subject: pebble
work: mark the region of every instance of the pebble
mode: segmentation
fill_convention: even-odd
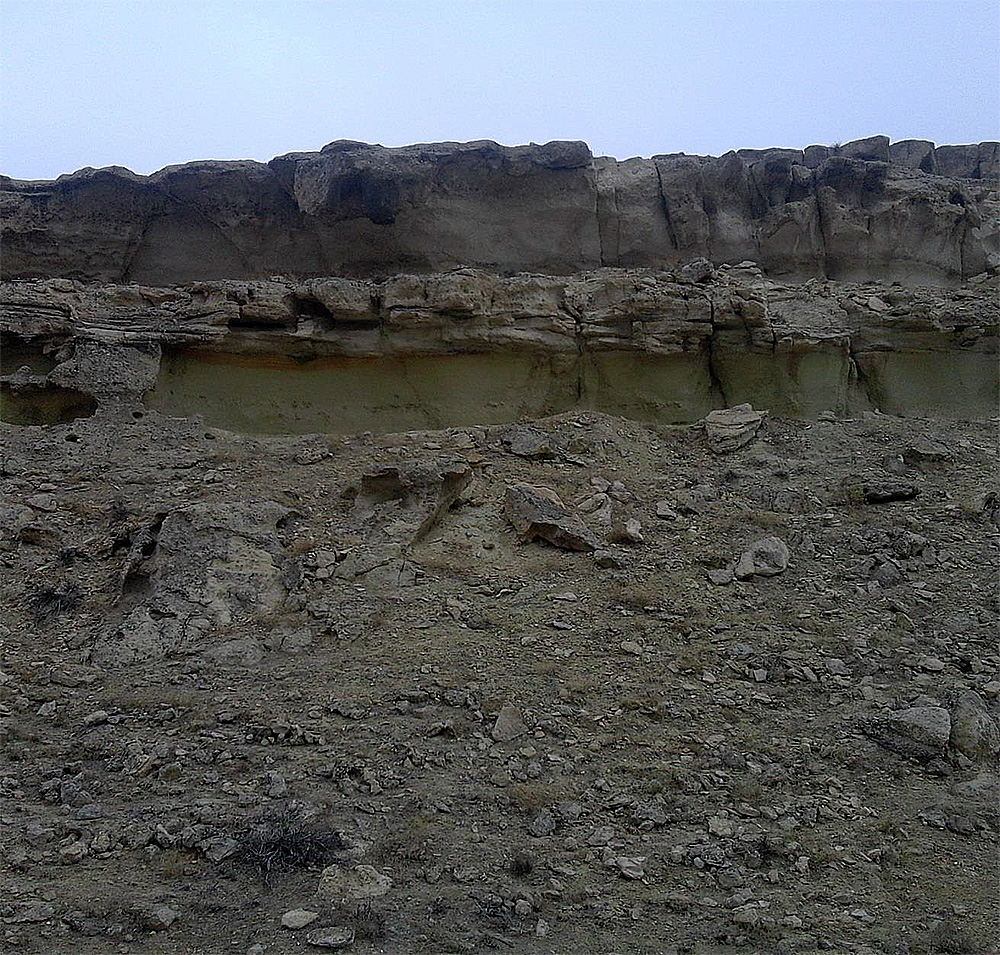
[[[314,911],[303,909],[293,909],[283,914],[281,918],[281,925],[285,928],[291,930],[297,930],[305,927],[312,923],[319,918],[319,913]]]
[[[348,927],[328,927],[315,930],[309,933],[305,939],[308,944],[315,947],[335,950],[345,948],[351,945],[355,939],[355,929]]]

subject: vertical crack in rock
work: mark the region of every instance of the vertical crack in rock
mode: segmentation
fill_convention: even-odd
[[[821,243],[821,256],[819,262],[821,273],[824,278],[829,278],[828,255],[828,241],[827,230],[817,177],[817,172],[814,168],[811,172],[811,187],[816,207],[816,220]]]
[[[711,330],[705,341],[706,351],[706,365],[711,387],[720,397],[723,407],[729,407],[730,403],[716,364],[715,345],[716,330],[715,321],[715,303],[711,296],[706,296],[709,306],[710,314]]]
[[[672,248],[679,251],[679,245],[677,236],[672,221],[668,203],[663,184],[661,171],[658,163],[654,159],[653,164],[656,171],[661,208],[665,219],[666,225]]]
[[[850,369],[861,388],[867,402],[873,410],[881,410],[882,402],[878,388],[864,370],[859,360],[852,337],[848,336],[847,341]]]

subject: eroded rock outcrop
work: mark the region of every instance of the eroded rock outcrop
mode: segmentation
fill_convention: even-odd
[[[295,577],[296,565],[284,556],[277,529],[289,516],[288,510],[271,501],[235,503],[221,507],[194,503],[162,513],[152,525],[135,533],[122,578],[119,605],[123,616],[119,626],[110,625],[100,634],[93,651],[93,661],[99,666],[114,667],[158,659],[169,653],[205,650],[209,655],[228,652],[243,658],[259,656],[263,649],[241,639],[238,631],[241,624],[267,619],[279,612]],[[229,645],[217,639],[222,634],[230,634]]]
[[[57,279],[5,283],[0,298],[0,328],[6,337],[4,389],[72,387],[108,406],[140,401],[168,413],[195,415],[236,430],[336,432],[511,421],[586,406],[646,420],[695,421],[714,409],[751,401],[755,408],[794,416],[877,408],[890,413],[935,413],[967,418],[987,414],[997,400],[996,362],[998,315],[995,279],[984,278],[957,290],[830,282],[790,285],[769,280],[751,263],[720,267],[691,282],[690,269],[603,269],[566,276],[522,274],[507,277],[468,268],[429,275],[398,275],[381,282],[346,279],[201,282],[185,287],[97,286]]]
[[[564,274],[583,269],[672,265],[701,256],[716,263],[756,260],[773,276],[854,280],[880,279],[947,285],[999,265],[997,214],[998,143],[940,147],[914,140],[891,144],[886,137],[874,137],[833,148],[742,150],[715,157],[676,154],[621,161],[593,155],[581,141],[505,148],[487,141],[388,148],[338,140],[318,152],[292,153],[267,162],[191,162],[142,177],[120,167],[84,169],[51,182],[3,180],[2,203],[5,278],[54,277],[161,285],[205,280],[262,278],[277,273],[298,277],[336,274],[365,277],[472,266],[507,272],[530,270]]]

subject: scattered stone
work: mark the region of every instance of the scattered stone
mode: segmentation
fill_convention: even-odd
[[[530,459],[542,459],[556,457],[552,447],[551,435],[539,429],[525,426],[513,428],[504,433],[501,440],[505,447],[514,455]]]
[[[866,483],[864,487],[864,499],[866,504],[878,504],[899,501],[907,501],[916,497],[919,491],[915,484],[907,482],[878,481]]]
[[[491,732],[493,739],[499,742],[509,742],[522,736],[528,732],[528,728],[524,722],[520,711],[511,704],[506,704],[501,708]]]
[[[309,933],[306,937],[306,943],[314,947],[334,950],[347,948],[354,942],[356,933],[352,927],[335,927],[317,929]]]
[[[716,453],[726,453],[734,451],[747,444],[755,437],[767,413],[755,411],[751,404],[742,404],[731,408],[711,411],[704,419],[704,425],[709,448]]]
[[[656,502],[655,509],[656,517],[662,520],[666,520],[673,521],[679,519],[679,514],[670,501],[664,500]]]
[[[923,439],[912,444],[905,450],[902,457],[907,465],[923,469],[930,466],[946,462],[953,457],[951,449],[939,442],[927,439]]]
[[[505,498],[505,513],[521,539],[527,541],[542,539],[560,548],[576,551],[593,551],[598,549],[599,541],[582,520],[568,510],[556,493],[547,488],[519,484],[507,487]]]
[[[612,552],[607,550],[597,550],[594,554],[594,561],[597,567],[603,569],[611,569],[620,570],[624,569],[625,564],[619,557]]]
[[[283,914],[281,918],[281,925],[285,928],[291,930],[298,930],[307,926],[320,917],[318,912],[302,909],[294,909]]]
[[[136,915],[143,928],[156,932],[168,930],[179,917],[179,913],[168,905],[164,904],[155,904],[136,908]]]
[[[947,709],[937,706],[914,706],[890,714],[888,725],[890,730],[915,741],[937,748],[944,749],[948,744],[951,733],[951,718]]]
[[[620,856],[613,859],[613,864],[618,870],[622,877],[629,880],[642,880],[645,876],[645,857],[632,857]]]
[[[990,714],[982,697],[974,691],[968,690],[961,695],[951,712],[951,721],[950,742],[952,747],[971,759],[988,758],[1000,754],[1000,728]]]
[[[320,898],[339,904],[369,900],[386,895],[393,885],[393,879],[370,865],[361,864],[351,867],[332,865],[327,867],[322,871],[316,895]]]
[[[543,809],[533,817],[529,825],[528,830],[531,835],[537,837],[544,837],[552,834],[556,828],[556,821],[554,816],[551,811],[547,809]]]
[[[707,570],[706,576],[711,583],[717,586],[722,586],[730,584],[735,580],[735,565],[724,568]]]
[[[641,530],[641,522],[637,519],[627,519],[622,527],[621,538],[624,543],[635,545],[645,542]]]
[[[742,554],[734,569],[734,576],[740,579],[747,579],[753,576],[775,576],[785,571],[789,563],[789,551],[787,545],[780,539],[772,536],[754,542]]]

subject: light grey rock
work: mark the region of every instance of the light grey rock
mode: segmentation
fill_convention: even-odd
[[[501,709],[497,717],[491,732],[493,739],[499,742],[509,742],[522,736],[528,732],[528,728],[524,721],[520,711],[511,704],[505,704]]]
[[[951,718],[948,710],[943,707],[923,705],[916,706],[893,712],[889,717],[888,726],[891,731],[920,743],[943,749],[948,745],[951,733]]]
[[[992,757],[1000,754],[1000,728],[990,713],[982,697],[974,691],[969,690],[962,694],[951,711],[951,723],[950,742],[952,747],[971,759]]]
[[[726,453],[734,451],[747,444],[756,436],[767,413],[755,411],[751,404],[742,404],[731,408],[712,411],[704,418],[704,426],[709,447],[716,453]]]
[[[285,928],[291,930],[298,930],[311,924],[319,918],[319,913],[314,911],[299,908],[287,911],[281,916],[281,925]]]
[[[348,948],[355,940],[356,934],[354,928],[335,926],[317,929],[309,933],[306,937],[306,943],[313,947],[333,950]]]
[[[754,576],[775,576],[782,573],[787,569],[790,557],[788,547],[781,539],[772,536],[754,542],[742,554],[734,569],[734,575],[740,579],[747,579]]]
[[[505,514],[520,538],[526,541],[541,539],[563,549],[578,551],[592,551],[598,549],[599,541],[586,524],[566,507],[555,492],[547,488],[521,484],[508,486],[505,495]]]
[[[180,916],[176,910],[165,904],[140,905],[136,910],[136,914],[143,927],[151,931],[167,931]]]

